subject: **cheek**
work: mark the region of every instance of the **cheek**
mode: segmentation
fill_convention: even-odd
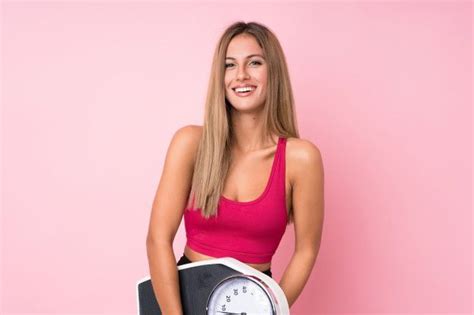
[[[267,82],[267,73],[266,71],[262,71],[259,75],[259,81],[264,84],[268,83]]]
[[[225,79],[224,82],[224,86],[225,84],[224,88],[227,93],[230,89],[230,86],[231,80],[229,80]]]
[[[260,77],[259,76],[259,81],[262,86],[262,90],[265,90],[267,86],[267,79],[268,81],[267,75],[266,73],[262,73]]]
[[[227,88],[228,83],[229,85],[230,78],[228,74],[227,75],[227,71],[224,75],[224,82]]]

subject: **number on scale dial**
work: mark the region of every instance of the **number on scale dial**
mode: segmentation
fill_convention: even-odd
[[[214,288],[209,297],[207,304],[207,315],[222,315],[226,314],[237,315],[276,315],[273,295],[268,287],[256,277],[249,275],[234,275],[223,280]]]

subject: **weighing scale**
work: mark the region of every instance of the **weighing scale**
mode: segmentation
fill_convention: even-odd
[[[289,315],[289,306],[283,291],[275,280],[263,273],[232,257],[214,259],[198,261],[177,266],[180,286],[180,294],[184,315],[223,315],[227,314],[234,315]],[[137,282],[136,287],[138,315],[162,315],[153,290],[150,275]]]

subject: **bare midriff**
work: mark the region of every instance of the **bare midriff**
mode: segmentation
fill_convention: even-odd
[[[185,246],[184,253],[189,259],[193,262],[204,260],[215,259],[215,257],[205,255],[200,253],[193,250],[187,246]],[[260,264],[244,263],[253,268],[263,272],[271,268],[271,262]]]

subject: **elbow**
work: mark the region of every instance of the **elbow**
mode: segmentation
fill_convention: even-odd
[[[318,246],[309,246],[301,248],[298,248],[294,253],[302,256],[307,257],[310,259],[316,259],[318,255],[320,247],[318,243]]]
[[[160,238],[155,237],[151,234],[148,234],[146,238],[146,246],[147,248],[159,246],[164,246],[162,245],[168,246],[172,246],[172,241],[167,240]]]
[[[148,247],[152,247],[156,245],[157,243],[157,239],[150,234],[148,234],[146,238],[146,246]]]
[[[146,244],[147,247],[149,247],[152,242],[152,238],[148,235],[147,235],[145,244]]]
[[[146,245],[148,246],[153,243],[153,237],[151,233],[149,232],[148,231],[146,238]]]

